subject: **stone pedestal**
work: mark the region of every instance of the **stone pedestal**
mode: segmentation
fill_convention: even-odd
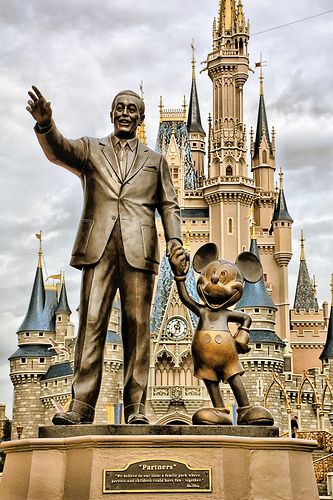
[[[3,477],[0,486],[0,499],[5,500],[89,500],[107,499],[132,500],[136,498],[141,500],[227,500],[319,500],[312,461],[312,452],[316,446],[316,442],[297,439],[282,439],[274,437],[251,437],[213,434],[211,428],[201,427],[202,433],[187,428],[184,434],[150,434],[146,426],[146,435],[133,434],[136,426],[127,426],[129,434],[82,435],[70,437],[48,437],[8,442],[1,444],[7,455]],[[118,486],[109,486],[109,492],[103,493],[104,469],[115,470],[119,491],[114,490]],[[52,428],[57,433],[68,433],[70,428]],[[202,478],[205,473],[210,480],[204,484]],[[128,481],[129,492],[124,492]],[[81,430],[89,430],[86,425]],[[178,482],[179,488],[174,486]]]

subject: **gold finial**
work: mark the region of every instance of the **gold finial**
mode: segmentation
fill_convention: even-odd
[[[38,260],[38,264],[37,266],[38,268],[42,268],[42,257],[43,253],[42,248],[42,232],[40,229],[40,232],[35,234],[37,239],[39,240]]]
[[[279,175],[280,181],[280,191],[284,190],[283,189],[283,176],[284,176],[282,168],[280,167]]]
[[[144,99],[144,94],[143,85],[143,81],[141,81],[139,88],[140,86],[140,96],[143,101]]]
[[[192,53],[192,80],[195,80],[195,67],[196,63],[195,54],[195,41],[193,37],[191,45]]]
[[[184,94],[183,109],[184,122],[185,121],[186,121],[187,108],[186,97]]]
[[[159,106],[160,114],[160,122],[162,121],[163,107],[164,109],[162,96],[160,96],[160,102]]]
[[[305,255],[305,249],[304,242],[305,242],[303,230],[301,230],[301,235],[300,239],[301,245],[301,250],[300,259],[301,261],[305,261],[306,260]]]
[[[256,225],[253,219],[251,229],[251,239],[254,240],[256,239]]]
[[[262,57],[262,52],[260,55],[260,62],[255,64],[256,69],[258,66],[260,69],[260,74],[259,78],[260,84],[260,96],[262,96],[264,95],[263,84],[264,78],[263,69],[266,65],[267,67],[267,61],[264,61]]]
[[[314,297],[315,298],[317,298],[317,284],[315,275],[313,275],[312,286]]]
[[[333,274],[331,274],[331,302],[333,306]]]
[[[238,21],[239,26],[243,26],[245,20],[244,17],[243,7],[242,0],[239,0],[238,3],[238,11],[237,15]]]
[[[145,123],[146,122],[142,121],[137,130],[137,136],[140,141],[141,142],[146,145],[147,145],[147,139],[146,134]],[[143,82],[142,80],[139,86],[140,90],[140,96],[143,101],[144,99],[144,93],[143,86]]]

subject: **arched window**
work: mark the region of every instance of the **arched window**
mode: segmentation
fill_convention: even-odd
[[[233,220],[234,219],[230,218],[228,220],[228,233],[231,234],[233,233]]]
[[[232,176],[233,174],[233,170],[231,166],[227,166],[226,171],[226,176]]]
[[[263,159],[263,163],[265,163],[266,165],[267,161],[267,153],[265,149],[262,154]]]

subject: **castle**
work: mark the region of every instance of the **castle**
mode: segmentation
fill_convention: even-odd
[[[283,173],[279,172],[279,189],[275,188],[275,131],[269,129],[264,96],[263,74],[260,78],[258,118],[255,132],[250,132],[251,169],[247,163],[247,135],[243,117],[243,88],[248,78],[249,68],[248,46],[250,35],[241,0],[221,0],[217,17],[213,24],[212,50],[207,56],[206,69],[212,82],[212,114],[209,118],[207,135],[202,124],[196,78],[195,51],[192,60],[192,82],[188,110],[185,102],[177,109],[166,109],[161,98],[160,105],[160,120],[156,149],[167,158],[181,209],[184,245],[193,255],[200,246],[209,241],[215,242],[222,257],[233,261],[241,251],[249,250],[260,258],[264,271],[263,278],[256,284],[246,283],[243,296],[235,307],[250,314],[253,320],[250,332],[251,352],[241,356],[245,371],[243,379],[252,403],[265,404],[272,412],[281,434],[290,433],[290,416],[298,415],[299,427],[304,430],[331,429],[333,385],[333,309],[326,303],[319,308],[315,287],[310,278],[306,261],[304,239],[302,234],[298,280],[292,309],[288,295],[288,267],[291,257],[292,218],[288,211],[283,183]],[[10,375],[14,388],[12,438],[17,438],[17,428],[22,429],[22,437],[33,437],[37,435],[39,424],[48,424],[59,405],[66,408],[71,396],[71,384],[75,338],[64,278],[55,276],[53,285],[46,284],[43,277],[41,235],[36,274],[29,305],[24,321],[18,330],[18,349],[10,358]],[[158,219],[161,254],[161,263],[151,321],[151,358],[147,412],[151,423],[166,424],[174,423],[189,424],[194,411],[210,402],[204,385],[192,375],[191,345],[196,319],[180,302],[164,249],[163,230]],[[96,410],[95,423],[122,423],[122,345],[119,330],[120,304],[115,302],[111,315],[105,351],[102,387]],[[227,385],[223,385],[223,396],[234,417],[236,409],[232,393]],[[194,272],[191,268],[186,283],[193,297],[197,298]],[[142,141],[146,139],[143,125],[138,133]]]

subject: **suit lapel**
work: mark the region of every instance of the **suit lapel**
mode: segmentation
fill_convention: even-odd
[[[102,152],[116,176],[119,182],[123,182],[122,181],[120,174],[119,167],[115,152],[111,141],[111,137],[109,136],[107,137],[99,140],[100,145],[103,146],[102,151]]]
[[[124,180],[124,184],[126,183],[135,176],[138,172],[144,165],[146,162],[148,158],[148,153],[149,149],[143,144],[139,141],[138,143],[137,154],[129,171]]]

